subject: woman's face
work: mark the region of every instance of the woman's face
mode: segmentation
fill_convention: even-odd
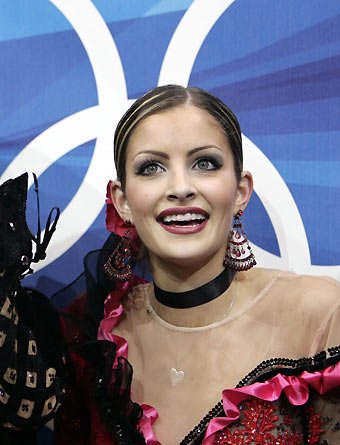
[[[185,105],[150,116],[141,122],[131,134],[127,149],[125,193],[120,188],[119,183],[114,183],[112,193],[114,202],[122,218],[130,220],[136,227],[138,234],[148,250],[150,259],[153,265],[160,261],[165,261],[185,265],[205,262],[214,257],[222,264],[233,215],[240,209],[245,207],[250,197],[252,185],[250,173],[244,172],[239,184],[235,174],[233,156],[226,137],[218,123],[208,112],[190,105]]]

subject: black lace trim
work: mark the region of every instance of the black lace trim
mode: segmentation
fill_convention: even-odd
[[[103,265],[114,249],[118,239],[115,235],[111,234],[102,249],[89,252],[84,259],[84,273],[80,276],[66,288],[55,294],[52,299],[62,313],[65,324],[65,336],[69,353],[78,355],[85,359],[89,365],[88,369],[92,396],[101,418],[109,434],[118,445],[145,445],[144,436],[137,430],[137,425],[143,414],[142,409],[139,404],[133,402],[130,397],[132,376],[132,368],[128,361],[122,357],[118,357],[118,366],[113,366],[116,356],[116,345],[109,341],[97,340],[98,327],[103,317],[103,307],[106,297],[114,288],[114,283],[105,277]],[[77,297],[84,294],[85,289],[87,295],[83,297],[84,307],[78,307],[83,304]]]
[[[17,429],[29,429],[41,426],[53,417],[64,397],[64,374],[63,351],[59,315],[49,300],[39,292],[21,286],[21,279],[32,271],[30,267],[32,259],[32,243],[35,239],[27,226],[25,213],[26,207],[28,173],[25,173],[17,178],[8,180],[0,186],[0,353],[0,442],[5,443],[3,437],[9,437]],[[40,250],[40,259],[52,234],[48,229],[48,235]],[[57,221],[52,223],[52,212],[48,222],[54,230]],[[36,189],[38,186],[35,177]]]
[[[334,365],[340,361],[340,345],[338,346],[329,348],[325,351],[320,352],[313,357],[304,357],[299,359],[277,358],[268,359],[263,361],[240,381],[236,386],[237,389],[257,382],[263,382],[273,377],[278,374],[288,375],[298,375],[305,371],[313,373]],[[185,437],[180,443],[180,445],[197,445],[201,443],[203,439],[209,423],[214,417],[224,417],[225,415],[223,408],[223,399],[217,403],[189,433]]]

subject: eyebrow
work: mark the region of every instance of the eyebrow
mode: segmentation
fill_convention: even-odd
[[[187,157],[188,155],[188,157],[197,152],[202,150],[211,148],[215,148],[221,151],[223,150],[219,147],[214,145],[203,145],[205,146],[201,146],[194,148],[188,152]]]
[[[152,150],[143,150],[135,155],[133,159],[134,159],[138,156],[144,154],[149,154],[161,157],[165,159],[169,159],[169,155],[166,153],[160,151]],[[187,153],[187,157],[189,157],[199,151],[211,148],[215,148],[221,151],[223,150],[219,147],[214,145],[205,145],[203,146],[195,147]]]
[[[133,159],[134,159],[138,156],[144,154],[150,154],[161,157],[167,159],[169,159],[169,155],[163,152],[154,150],[144,150],[140,152],[139,152],[135,155]]]

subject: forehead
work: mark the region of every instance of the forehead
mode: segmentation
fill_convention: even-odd
[[[130,135],[128,146],[128,154],[137,150],[158,148],[171,149],[175,145],[178,147],[186,147],[190,149],[200,146],[212,144],[230,149],[227,138],[222,128],[215,118],[206,111],[197,107],[190,105],[184,105],[178,107],[156,113],[147,117],[139,123]]]

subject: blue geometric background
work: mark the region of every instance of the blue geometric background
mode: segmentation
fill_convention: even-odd
[[[340,147],[340,6],[339,2],[312,0],[235,0],[226,10],[211,29],[200,50],[194,64],[189,83],[206,89],[223,99],[238,116],[244,134],[256,144],[274,165],[288,186],[302,218],[308,240],[312,265],[340,265],[340,236],[338,228],[340,220],[340,179],[339,175]],[[74,29],[53,3],[45,0],[13,0],[4,4],[0,19],[0,61],[1,65],[0,102],[0,176],[27,144],[56,122],[81,110],[94,106],[98,103],[96,83],[87,53]],[[156,85],[166,50],[178,24],[193,1],[158,1],[92,0],[105,21],[118,49],[125,75],[128,97],[134,99]],[[92,140],[72,150],[54,163],[39,178],[42,221],[46,219],[49,210],[54,204],[64,210],[80,186],[91,160],[96,141]],[[89,250],[100,247],[106,237],[103,209],[87,232],[62,256],[26,280],[25,284],[35,286],[49,295],[72,280],[81,270],[83,256]],[[259,197],[255,193],[245,215],[247,234],[251,241],[268,252],[280,256],[277,234]],[[30,189],[28,204],[28,221],[33,232],[36,226],[36,207],[34,194]],[[36,159],[32,158],[26,170],[33,171]],[[81,212],[75,218],[83,218]]]
[[[197,55],[188,84],[207,89],[221,98],[238,116],[243,132],[269,159],[281,175],[294,199],[306,231],[312,266],[325,266],[322,272],[340,278],[340,272],[326,267],[340,265],[340,147],[340,2],[329,0],[237,0],[233,2],[226,0],[226,10],[211,29]],[[77,33],[54,3],[65,4],[70,0],[12,0],[2,4],[0,18],[0,177],[27,144],[58,121],[98,104],[97,87],[89,57]],[[175,30],[194,0],[92,0],[113,37],[121,59],[129,99],[135,99],[157,84],[164,57]],[[96,143],[95,138],[73,149],[53,163],[39,178],[42,222],[46,220],[50,208],[56,204],[63,211],[70,202],[82,183],[93,155]],[[36,287],[49,296],[74,279],[82,271],[82,259],[87,251],[100,247],[106,238],[104,202],[105,192],[103,188],[103,208],[89,228],[71,248],[53,262],[26,279],[24,284]],[[250,240],[265,251],[280,256],[278,236],[259,196],[255,192],[245,214],[246,231]],[[31,188],[28,199],[28,221],[32,231],[36,231],[36,199]],[[51,433],[44,429],[38,441],[45,444],[51,440]],[[33,155],[24,170],[34,171],[37,160]],[[82,220],[84,209],[73,216],[77,220]],[[193,37],[189,28],[184,45]],[[286,209],[282,207],[282,221],[286,218]]]

